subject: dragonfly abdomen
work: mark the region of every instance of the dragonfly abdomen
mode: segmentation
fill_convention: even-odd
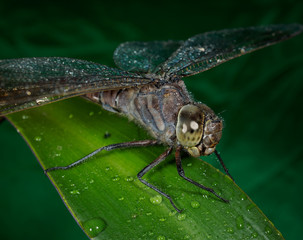
[[[110,111],[122,114],[135,121],[148,130],[152,136],[167,144],[172,145],[175,143],[176,131],[175,132],[178,113],[181,107],[191,102],[190,98],[183,81],[171,83],[158,87],[154,85],[149,85],[138,88],[129,88],[117,90],[104,91],[100,93],[92,94],[88,95],[89,98],[102,104],[103,108]]]

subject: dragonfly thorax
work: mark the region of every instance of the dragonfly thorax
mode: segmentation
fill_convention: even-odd
[[[216,146],[219,142],[221,138],[223,125],[221,119],[217,116],[214,113],[211,109],[204,104],[199,104],[195,105],[189,104],[182,107],[179,112],[177,121],[176,132],[178,143],[184,147],[188,151],[191,156],[198,157],[204,155],[208,155],[214,152]]]

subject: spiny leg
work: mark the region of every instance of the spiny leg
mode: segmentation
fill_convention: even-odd
[[[156,140],[143,140],[139,141],[127,142],[121,143],[108,145],[100,148],[82,158],[66,166],[61,166],[49,168],[43,171],[46,173],[52,171],[61,169],[62,170],[66,170],[76,166],[84,162],[88,159],[100,152],[101,150],[110,151],[116,149],[126,148],[137,147],[149,146],[158,144],[158,141]]]
[[[179,209],[178,209],[174,203],[173,202],[171,197],[167,194],[163,192],[153,185],[142,179],[143,176],[150,170],[154,167],[156,166],[164,160],[165,160],[167,156],[171,153],[172,149],[172,147],[171,147],[168,149],[163,153],[156,159],[151,163],[141,170],[137,175],[138,179],[144,184],[157,192],[169,200],[173,207],[180,213],[183,211]]]
[[[181,149],[181,146],[178,146],[176,149],[175,156],[177,168],[177,170],[180,176],[187,181],[195,185],[200,188],[205,190],[213,194],[217,197],[228,204],[229,200],[227,200],[221,197],[211,188],[206,187],[200,184],[185,176],[184,169],[183,171],[182,165],[180,153]]]
[[[224,169],[225,173],[234,181],[233,177],[231,176],[229,172],[227,167],[225,165],[220,155],[217,151],[218,150],[215,150],[215,154],[217,157],[220,163]]]

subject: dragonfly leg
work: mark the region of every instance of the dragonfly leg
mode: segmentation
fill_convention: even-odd
[[[137,175],[138,179],[144,184],[160,194],[169,200],[172,205],[176,210],[176,211],[180,213],[183,211],[179,209],[178,209],[172,200],[172,198],[167,194],[163,192],[153,185],[149,183],[143,179],[142,178],[146,173],[154,167],[156,166],[164,160],[165,160],[167,156],[171,153],[172,149],[172,147],[171,147],[168,149],[163,153],[156,159],[151,163],[140,171]]]
[[[175,154],[176,163],[177,167],[177,170],[180,176],[187,181],[195,185],[200,188],[205,190],[213,194],[224,202],[228,203],[230,201],[221,197],[211,188],[206,187],[185,176],[184,170],[183,170],[182,166],[180,153],[181,149],[180,145],[179,147],[177,147]]]
[[[110,150],[125,148],[138,147],[149,146],[158,144],[158,141],[156,140],[141,140],[139,141],[127,142],[115,144],[108,145],[100,148],[96,150],[82,158],[66,166],[59,166],[46,169],[44,172],[45,173],[56,170],[66,170],[76,166],[86,161],[90,158],[98,153],[103,150],[108,151],[112,151]]]
[[[218,150],[215,150],[215,154],[217,157],[220,163],[224,169],[225,173],[234,181],[233,177],[231,176],[229,172],[227,167],[225,165],[220,155],[217,151]]]

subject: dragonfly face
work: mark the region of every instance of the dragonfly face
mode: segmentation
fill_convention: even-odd
[[[195,157],[203,156],[208,155],[214,152],[216,146],[219,142],[221,138],[223,125],[222,120],[217,116],[214,113],[210,108],[203,104],[197,105],[187,105],[183,106],[179,112],[178,117],[176,131],[177,138],[179,143],[187,150],[189,154]]]

